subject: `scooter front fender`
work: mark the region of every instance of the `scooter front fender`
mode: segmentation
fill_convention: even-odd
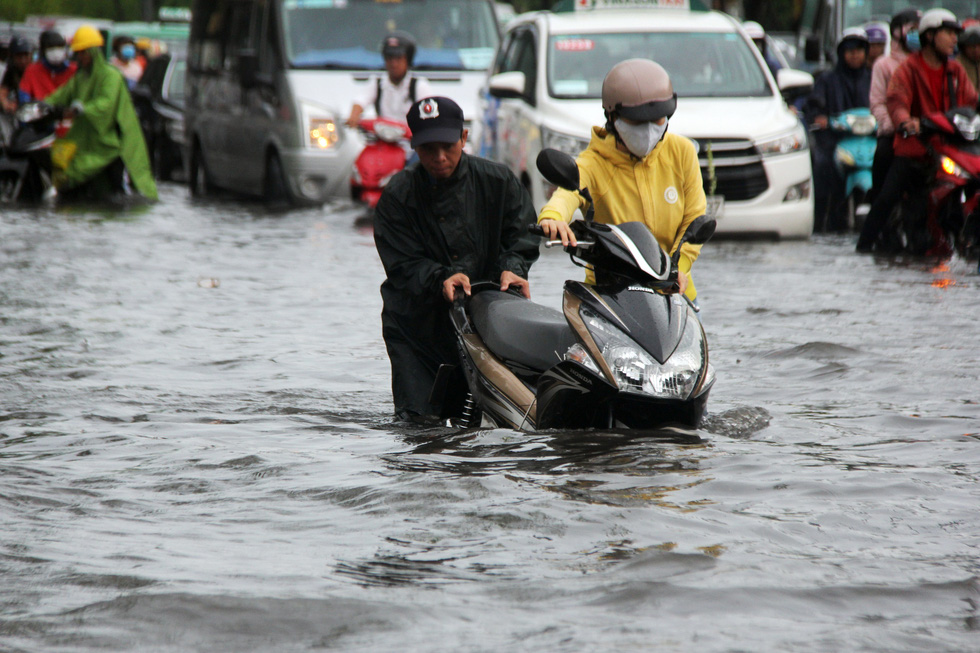
[[[872,172],[868,169],[860,169],[853,172],[847,176],[845,192],[845,197],[849,196],[855,189],[860,189],[866,194],[870,191],[872,184]]]
[[[610,403],[616,396],[618,392],[617,388],[581,364],[571,360],[566,360],[557,364],[542,374],[537,384],[536,427],[540,429],[592,426],[608,426],[610,411]]]

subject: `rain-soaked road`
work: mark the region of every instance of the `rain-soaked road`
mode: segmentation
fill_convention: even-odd
[[[0,227],[0,651],[977,651],[980,647],[980,375],[977,344],[980,288],[976,265],[954,260],[948,266],[856,256],[848,239],[824,237],[789,244],[711,242],[695,268],[717,376],[700,445],[600,433],[529,435],[503,430],[417,432],[391,425],[388,371],[379,325],[381,270],[369,232],[353,228],[355,212],[345,205],[279,214],[231,201],[192,202],[182,187],[170,185],[157,206],[130,212],[2,209]],[[562,278],[578,274],[560,252],[547,250],[531,273],[534,298],[557,308]]]

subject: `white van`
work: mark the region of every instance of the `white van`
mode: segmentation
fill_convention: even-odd
[[[195,0],[188,51],[186,130],[191,190],[198,195],[214,187],[289,201],[295,204],[320,204],[331,196],[348,194],[351,165],[364,144],[357,131],[345,129],[344,120],[372,74],[383,73],[382,40],[391,31],[404,30],[416,39],[415,71],[430,80],[435,93],[455,99],[469,121],[475,117],[479,90],[498,43],[499,33],[491,0]]]

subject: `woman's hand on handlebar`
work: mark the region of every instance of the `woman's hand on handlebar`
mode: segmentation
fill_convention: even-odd
[[[677,277],[678,285],[678,294],[684,294],[686,290],[688,283],[688,276],[685,272],[678,271],[678,279]]]
[[[547,238],[551,240],[561,240],[563,246],[577,246],[577,241],[570,227],[567,223],[561,221],[550,219],[540,221],[539,225]]]

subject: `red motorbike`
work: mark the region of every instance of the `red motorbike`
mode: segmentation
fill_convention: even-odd
[[[394,174],[404,169],[406,162],[406,145],[412,134],[407,124],[386,118],[360,120],[358,127],[366,140],[366,144],[354,163],[350,181],[352,199],[365,204],[373,211],[385,186]]]
[[[974,109],[960,106],[945,113],[934,112],[923,117],[919,136],[927,146],[929,154],[924,170],[924,188],[911,191],[907,201],[900,202],[883,234],[893,248],[915,254],[950,256],[954,250],[963,257],[976,258],[980,252],[980,144],[980,117]],[[926,202],[924,210],[921,206],[923,196]]]

